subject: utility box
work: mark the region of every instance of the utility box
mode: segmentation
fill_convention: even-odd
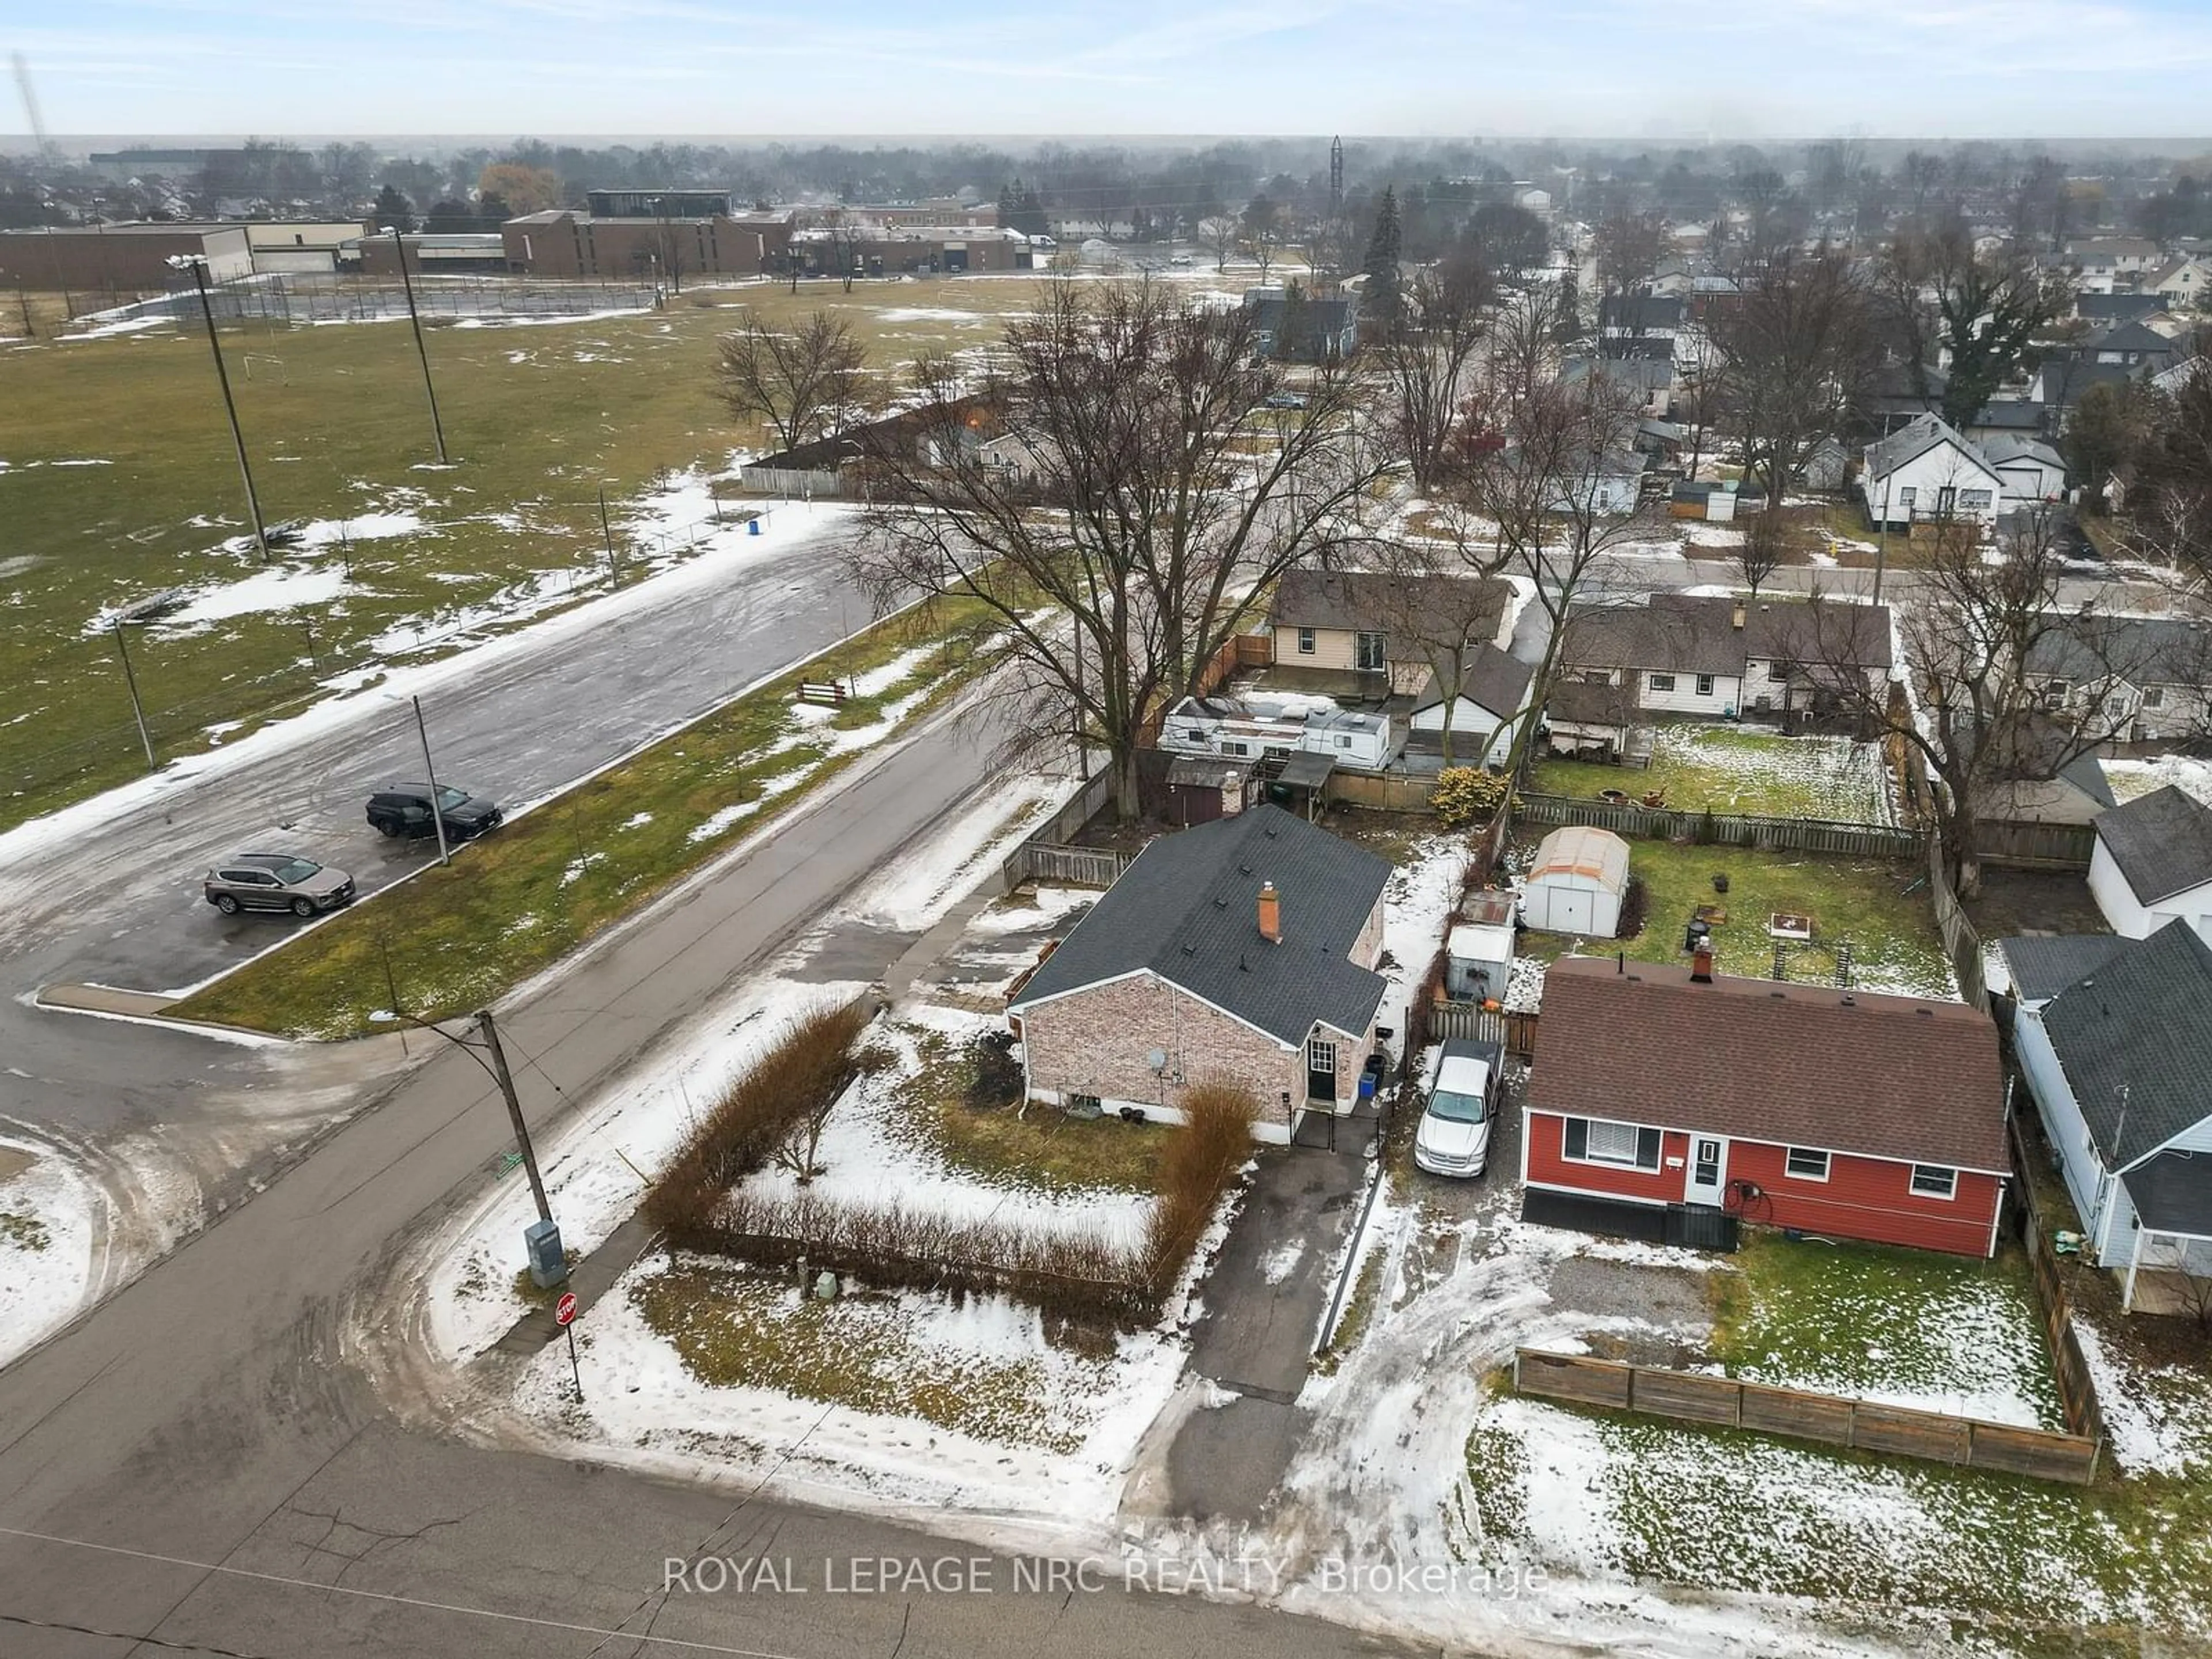
[[[542,1290],[562,1283],[568,1277],[568,1267],[557,1224],[548,1218],[532,1222],[524,1231],[532,1282]]]

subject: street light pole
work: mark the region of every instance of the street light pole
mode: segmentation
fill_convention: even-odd
[[[441,465],[449,464],[426,347],[407,263],[401,227],[396,224],[389,228],[394,245],[414,337],[422,368],[431,417],[438,462]]]
[[[158,769],[158,764],[125,641],[122,622],[118,617],[113,624],[113,631],[138,731],[150,769]]]
[[[450,850],[443,825],[442,809],[427,734],[427,729],[418,696],[410,696],[425,765],[426,780],[430,799],[431,811],[439,848],[439,860],[441,865],[450,864]]]
[[[182,255],[171,257],[167,262],[173,268],[188,268],[193,272],[223,400],[228,417],[246,498],[262,562],[271,562],[271,555],[265,526],[251,473],[247,453],[218,336],[206,278],[207,260],[204,256]]]

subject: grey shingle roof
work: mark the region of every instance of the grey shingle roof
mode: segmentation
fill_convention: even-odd
[[[2108,959],[2133,942],[2112,933],[2013,937],[1997,941],[2019,1000],[2040,1003],[2100,969]]]
[[[2212,1237],[2212,1159],[2174,1152],[2158,1155],[2122,1177],[2130,1199],[2146,1227],[2158,1231]]]
[[[2212,627],[2190,618],[2100,616],[2091,614],[2075,617],[2039,636],[2027,652],[2027,666],[2033,675],[2062,675],[2079,684],[2096,684],[2113,678],[2136,685],[2212,686]]]
[[[1571,665],[1742,676],[1748,659],[1801,662],[1852,659],[1863,668],[1888,667],[1893,656],[1887,609],[1831,601],[1740,599],[1723,595],[1660,593],[1641,605],[1583,606],[1570,613],[1561,659]],[[1743,627],[1735,625],[1738,610],[1744,612]]]
[[[1470,654],[1460,679],[1458,694],[1488,712],[1504,718],[1518,711],[1534,669],[1493,646],[1484,645]],[[1432,669],[1414,700],[1415,713],[1444,701],[1435,673]]]
[[[1317,1020],[1346,1032],[1364,1034],[1381,1001],[1385,981],[1351,959],[1351,952],[1393,869],[1387,860],[1272,805],[1265,805],[1152,841],[1030,978],[1012,1010],[1134,972],[1148,970],[1290,1045],[1303,1042]],[[1272,881],[1279,892],[1283,940],[1271,945],[1257,931],[1257,898],[1261,884]]]
[[[2042,1023],[2098,1149],[2111,1166],[2126,1169],[2212,1114],[2212,951],[2186,923],[2172,922],[2113,955],[2103,967],[2055,996],[2042,1012]]]
[[[1866,474],[1878,477],[1890,474],[1936,448],[1948,444],[1955,447],[1963,464],[1995,477],[1978,448],[1936,414],[1923,414],[1866,450]]]
[[[2097,834],[2138,901],[2146,906],[2212,881],[2212,811],[2175,786],[2167,786],[2100,815],[2096,821]],[[2212,1007],[2207,1007],[2202,1018],[2212,1024]]]

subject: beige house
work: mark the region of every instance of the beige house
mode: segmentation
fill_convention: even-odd
[[[1261,1102],[1260,1138],[1286,1142],[1306,1117],[1347,1115],[1355,1109],[1382,1000],[1382,895],[1392,870],[1387,860],[1268,805],[1154,840],[1015,993],[1008,1013],[1020,1040],[1030,1098],[1176,1121],[1187,1090],[1218,1081],[1245,1087]]]
[[[1502,580],[1434,576],[1403,578],[1372,572],[1334,572],[1299,568],[1286,572],[1278,583],[1271,616],[1274,664],[1284,668],[1315,670],[1341,676],[1347,693],[1376,696],[1417,696],[1432,677],[1431,664],[1414,627],[1427,633],[1465,628],[1467,639],[1504,646],[1510,638],[1499,639],[1513,588]]]

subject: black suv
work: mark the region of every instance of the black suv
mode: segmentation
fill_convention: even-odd
[[[434,790],[424,784],[402,783],[388,786],[372,795],[365,811],[369,824],[389,837],[428,837],[436,834],[432,806],[434,792],[448,841],[469,840],[496,827],[502,820],[501,811],[495,803],[447,785]]]

